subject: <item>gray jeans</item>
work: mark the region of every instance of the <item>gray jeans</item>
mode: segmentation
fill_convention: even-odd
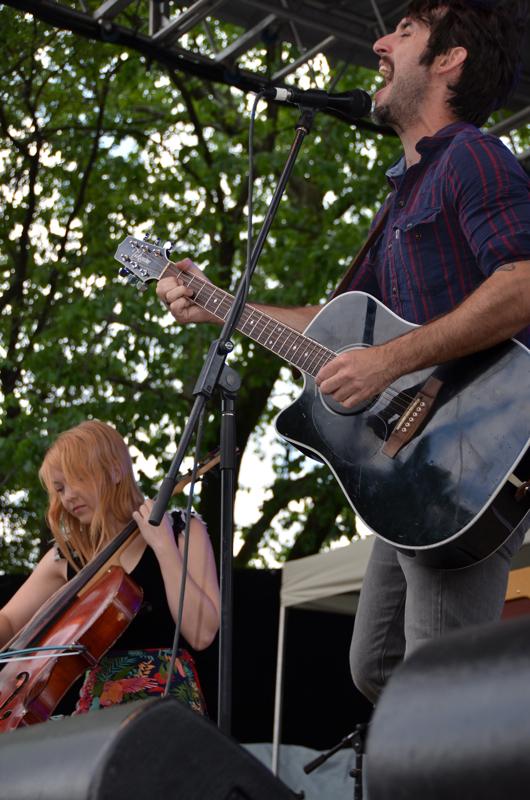
[[[372,703],[376,702],[394,667],[424,642],[450,631],[467,626],[499,620],[503,606],[511,559],[523,542],[524,530],[511,536],[499,550],[480,563],[460,570],[440,570],[424,567],[380,539],[376,539],[363,582],[355,623],[350,653],[350,662],[353,680],[356,686]]]

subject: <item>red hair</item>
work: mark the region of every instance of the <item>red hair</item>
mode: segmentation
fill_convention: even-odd
[[[82,563],[88,563],[116,534],[116,521],[123,526],[131,519],[132,513],[143,503],[143,497],[135,481],[130,455],[122,437],[114,428],[98,420],[88,420],[60,434],[46,454],[39,472],[41,482],[48,492],[49,502],[46,519],[61,552],[77,570],[78,566],[72,558],[72,549],[78,555]],[[97,504],[94,516],[89,526],[84,525],[64,508],[53,482],[51,472],[58,469],[63,473],[67,482],[73,486],[90,487],[96,495]]]

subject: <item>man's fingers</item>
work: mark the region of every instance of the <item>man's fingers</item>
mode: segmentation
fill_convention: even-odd
[[[187,287],[179,286],[174,286],[168,290],[162,299],[166,304],[169,307],[178,302],[178,307],[187,308],[191,305],[191,299],[194,293],[193,290]]]

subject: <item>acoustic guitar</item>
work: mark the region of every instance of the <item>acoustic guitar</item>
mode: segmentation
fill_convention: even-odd
[[[523,478],[514,473],[530,442],[530,350],[513,339],[467,357],[403,376],[379,395],[350,410],[320,392],[314,380],[321,367],[344,350],[376,346],[418,327],[398,317],[375,298],[359,291],[342,294],[324,306],[302,334],[247,304],[238,322],[238,330],[294,366],[303,374],[304,384],[301,395],[274,420],[279,434],[306,454],[328,465],[354,511],[376,535],[426,564],[442,568],[459,568],[478,562],[499,548],[523,519],[530,506],[528,494],[519,501],[515,496]],[[234,298],[200,276],[180,271],[173,265],[163,247],[129,236],[119,246],[114,257],[121,263],[120,274],[143,291],[151,280],[174,274],[194,290],[192,301],[223,321],[228,314]]]

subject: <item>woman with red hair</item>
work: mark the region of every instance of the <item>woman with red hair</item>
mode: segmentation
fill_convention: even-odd
[[[30,576],[0,612],[0,646],[8,642],[29,620],[47,599],[89,562],[134,518],[140,533],[120,554],[121,566],[143,590],[143,602],[139,612],[114,646],[95,667],[87,672],[78,697],[75,713],[82,713],[90,709],[162,694],[166,681],[182,582],[185,515],[182,511],[165,514],[159,528],[148,523],[153,501],[144,499],[135,480],[130,455],[123,439],[113,427],[97,420],[88,420],[60,435],[46,454],[38,475],[49,495],[47,520],[56,543],[39,562]],[[193,659],[187,648],[204,649],[213,641],[219,626],[219,592],[216,569],[211,544],[204,524],[197,516],[191,516],[188,564],[181,626],[182,636],[170,692],[203,714],[205,707]]]

